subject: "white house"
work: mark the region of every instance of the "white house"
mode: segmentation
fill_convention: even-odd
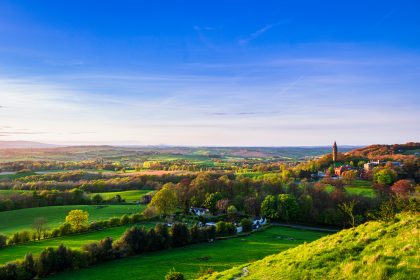
[[[253,222],[253,228],[256,229],[260,228],[261,226],[266,224],[267,223],[266,219],[261,217],[260,219],[254,219]]]
[[[190,210],[190,212],[198,216],[201,216],[209,213],[209,210],[205,208],[191,207]]]

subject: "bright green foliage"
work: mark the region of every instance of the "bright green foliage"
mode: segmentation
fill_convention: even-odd
[[[207,193],[204,201],[203,206],[210,210],[213,214],[214,213],[216,209],[216,202],[223,198],[220,192],[215,192],[217,193]]]
[[[264,200],[261,205],[261,214],[265,217],[271,219],[276,219],[278,218],[277,207],[277,201],[276,197],[272,195],[268,195]]]
[[[160,190],[154,195],[150,204],[150,206],[155,208],[161,215],[167,215],[176,210],[178,202],[177,199],[176,195],[173,189],[173,185],[172,183],[168,183],[163,186],[161,190]]]
[[[174,271],[167,272],[169,273],[165,276],[165,280],[184,280],[185,278],[183,274],[179,272],[177,272],[173,270]]]
[[[208,280],[223,279],[233,279],[239,276],[243,279],[376,279],[420,279],[419,260],[418,253],[420,249],[419,230],[420,217],[416,215],[400,214],[397,222],[369,222],[352,229],[344,230],[311,243],[302,245],[252,263],[236,267],[232,269],[203,278]]]
[[[82,210],[74,209],[76,210],[71,210],[67,216],[66,217],[66,222],[70,224],[71,225],[73,229],[78,230],[84,226],[87,225],[89,215],[88,212]]]
[[[374,179],[377,183],[385,185],[391,185],[395,180],[397,176],[396,172],[390,169],[386,168],[374,173]]]
[[[296,220],[298,215],[299,209],[299,207],[296,199],[293,195],[287,194],[280,194],[278,197],[277,208],[278,206],[278,217],[283,220],[287,222]]]

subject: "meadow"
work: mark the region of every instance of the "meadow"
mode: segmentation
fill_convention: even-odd
[[[355,180],[346,186],[344,188],[348,194],[355,195],[365,196],[366,197],[373,198],[377,195],[373,187],[371,182],[364,180]],[[331,185],[325,185],[325,190],[329,192],[332,192],[335,188]]]
[[[73,249],[80,249],[84,245],[91,242],[100,240],[107,237],[110,237],[117,240],[124,232],[128,228],[132,226],[131,225],[109,228],[98,231],[83,233],[68,235],[60,237],[37,241],[33,241],[3,248],[0,248],[0,264],[1,264],[21,258],[26,254],[30,252],[35,255],[40,253],[44,249],[48,247],[56,247],[62,244]],[[155,223],[149,222],[143,222],[138,224],[144,226],[147,228],[154,227]]]
[[[133,203],[140,200],[141,197],[146,194],[153,192],[152,190],[132,190],[128,191],[109,192],[95,193],[90,193],[89,196],[93,196],[98,194],[102,196],[103,199],[108,200],[113,199],[116,195],[120,195],[122,199],[129,203]]]
[[[27,193],[31,193],[31,191],[21,190],[5,189],[6,190],[2,190],[4,189],[0,190],[0,196],[10,196],[18,194]]]
[[[145,207],[144,205],[67,205],[65,206],[54,206],[22,209],[2,212],[0,212],[0,232],[7,235],[12,234],[18,231],[26,230],[30,230],[35,218],[42,217],[46,218],[48,228],[54,228],[65,222],[65,218],[70,211],[74,209],[78,209],[86,211],[89,213],[89,222],[108,219],[114,217],[120,217],[125,214],[131,214],[143,211]]]
[[[244,263],[257,260],[269,255],[283,251],[296,246],[305,242],[309,242],[317,239],[323,237],[325,233],[281,227],[273,226],[264,231],[254,233],[248,236],[216,241],[212,243],[207,243],[192,245],[186,247],[153,253],[148,253],[140,256],[123,259],[72,272],[66,272],[55,275],[49,278],[57,280],[84,279],[117,279],[123,275],[126,280],[140,279],[145,280],[164,279],[165,274],[172,269],[182,272],[188,279],[195,279],[200,270],[210,268],[219,271]]]

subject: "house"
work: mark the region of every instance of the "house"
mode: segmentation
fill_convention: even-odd
[[[379,166],[392,165],[392,167],[401,167],[403,163],[395,161],[380,162],[379,160],[377,161],[373,161],[364,164],[364,170],[367,172],[372,170],[376,167]]]
[[[260,219],[254,219],[253,222],[253,229],[257,229],[261,227],[261,226],[266,224],[267,223],[266,219],[261,217]]]
[[[349,165],[343,165],[339,167],[336,167],[334,170],[335,175],[341,177],[339,176],[343,176],[341,175],[346,171],[352,170],[352,167]]]
[[[320,171],[319,172],[318,170],[317,175],[319,178],[324,178],[326,176],[324,172]]]
[[[369,171],[374,170],[372,169],[376,167],[379,166],[380,162],[378,161],[372,161],[368,163],[365,163],[364,165],[364,169],[366,172]]]
[[[241,226],[237,227],[236,226],[236,231],[237,233],[241,233],[243,231],[243,227]]]
[[[198,216],[201,216],[209,213],[209,210],[205,208],[191,207],[190,210],[190,212]]]
[[[209,227],[212,226],[216,226],[216,223],[214,222],[209,222],[205,223],[205,226]]]

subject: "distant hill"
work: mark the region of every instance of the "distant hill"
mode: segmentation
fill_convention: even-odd
[[[392,223],[378,222],[369,222],[352,229],[344,230],[310,243],[301,245],[252,263],[239,266],[219,273],[215,273],[202,279],[212,280],[219,279],[338,279],[420,279],[419,258],[420,245],[419,240],[419,232],[420,216],[414,215],[400,214],[397,222]]]
[[[26,141],[0,141],[0,149],[17,149],[40,148],[51,148],[58,147],[55,145],[42,143],[38,142]]]
[[[415,155],[420,156],[420,142],[410,142],[405,144],[381,145],[372,145],[356,149],[346,153],[346,154],[355,156],[366,157],[370,159],[381,159],[386,158],[399,159]]]

